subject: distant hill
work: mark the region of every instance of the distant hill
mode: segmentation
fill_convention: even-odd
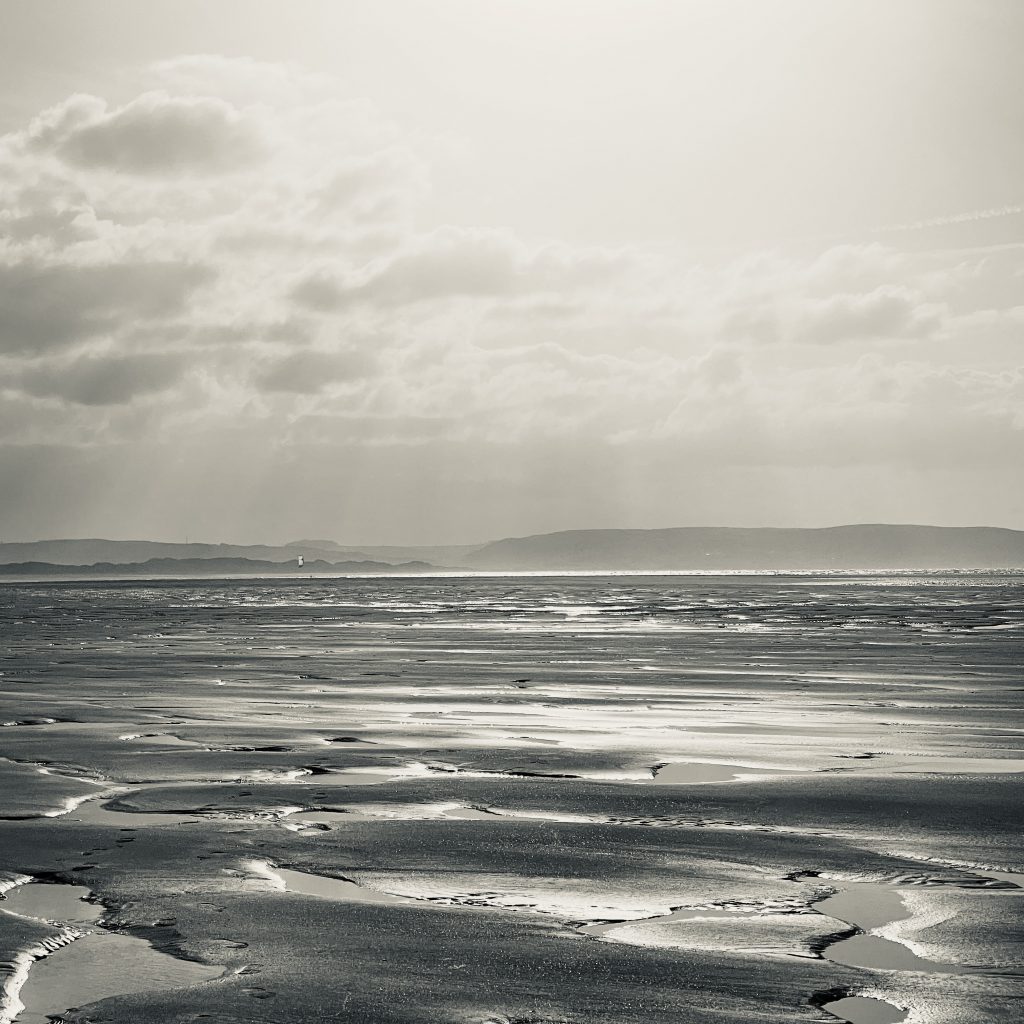
[[[465,564],[477,569],[508,570],[766,570],[982,568],[1024,567],[1024,532],[998,528],[938,527],[906,525],[858,525],[816,529],[692,527],[648,530],[578,530],[499,540],[466,555]]]
[[[1024,531],[982,527],[939,527],[908,525],[854,525],[815,529],[696,527],[647,530],[576,530],[499,540],[483,545],[366,546],[357,550],[326,540],[301,540],[282,545],[185,544],[147,541],[57,540],[0,544],[0,573],[7,575],[209,575],[298,572],[297,557],[304,556],[303,573],[390,572],[423,572],[449,567],[488,570],[769,570],[983,568],[1024,567]]]
[[[0,564],[0,576],[24,576],[29,577],[58,576],[78,577],[83,576],[137,576],[148,577],[260,575],[302,575],[359,573],[368,574],[413,574],[437,571],[437,567],[421,561],[413,561],[396,564],[370,560],[331,562],[319,559],[308,561],[300,568],[296,560],[285,562],[239,558],[153,558],[141,562],[127,563],[103,562],[85,565],[61,564],[38,561]]]
[[[413,545],[409,546],[391,545],[359,545],[358,552],[363,556],[390,562],[409,560],[422,560],[438,565],[457,567],[467,565],[467,556],[481,548],[483,544],[469,545]],[[339,547],[338,552],[350,558],[354,557],[352,549]]]
[[[410,561],[420,561],[449,566],[466,565],[465,556],[482,545],[373,546],[356,548],[328,540],[300,540],[281,545],[248,545],[164,542],[142,540],[58,539],[37,541],[0,543],[0,565],[25,562],[43,562],[66,565],[87,565],[100,563],[123,564],[144,562],[156,558],[194,559],[239,558],[286,563],[295,561],[300,554],[308,561],[320,559],[326,561],[377,561],[394,564]]]
[[[155,558],[207,559],[214,558],[242,558],[280,562],[294,562],[300,554],[307,559],[337,560],[340,556],[338,549],[324,549],[311,545],[246,545],[162,542],[137,540],[71,539],[0,543],[0,564],[32,561],[79,565],[106,562],[119,564],[141,562]],[[362,552],[345,551],[344,558],[362,560],[372,557]]]

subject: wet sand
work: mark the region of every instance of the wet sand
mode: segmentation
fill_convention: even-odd
[[[629,577],[6,584],[1,587],[0,722],[0,944],[1,1017],[33,1024],[75,1005],[72,1021],[256,1020],[588,1022],[850,1021],[854,1023],[1012,1021],[1023,992],[1015,952],[1024,930],[1020,825],[1024,587],[1017,576],[957,574],[865,578]]]
[[[104,907],[89,901],[93,894],[85,887],[62,883],[29,881],[5,891],[0,914],[60,929],[55,937],[25,951],[32,959],[13,964],[3,987],[0,1014],[21,1024],[44,1024],[72,1007],[116,995],[179,988],[202,983],[222,974],[220,969],[171,956],[152,947],[141,938],[113,933],[102,926]]]

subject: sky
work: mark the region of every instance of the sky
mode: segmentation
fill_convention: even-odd
[[[152,0],[0,1],[0,541],[89,536],[250,543],[321,537],[348,543],[467,543],[561,529],[700,525],[823,526],[864,521],[1024,527],[1024,5],[1014,0],[407,0]]]

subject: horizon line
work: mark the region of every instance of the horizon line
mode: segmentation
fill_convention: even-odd
[[[1024,532],[1024,526],[1013,527],[974,523],[969,524],[945,525],[914,522],[876,522],[850,522],[819,526],[789,526],[767,525],[746,526],[726,525],[694,525],[647,527],[568,527],[531,533],[509,534],[480,541],[376,542],[344,542],[326,538],[305,539],[301,538],[278,542],[266,541],[224,541],[194,540],[188,537],[183,540],[170,540],[136,537],[121,538],[96,536],[46,537],[27,540],[11,540],[0,537],[0,546],[57,543],[92,542],[125,544],[140,543],[187,546],[262,547],[316,547],[318,542],[336,545],[343,550],[357,551],[362,548],[387,548],[479,547],[506,540],[516,540],[573,533],[619,532],[624,533],[649,533],[679,530],[794,531],[821,531],[873,527],[908,528],[935,530],[999,530],[1018,533]]]

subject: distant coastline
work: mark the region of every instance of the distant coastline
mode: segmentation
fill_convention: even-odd
[[[987,527],[944,527],[909,525],[863,524],[820,528],[777,528],[689,527],[643,530],[575,530],[503,539],[476,545],[344,546],[331,540],[297,541],[282,545],[180,544],[158,542],[90,539],[0,543],[0,576],[181,576],[362,574],[378,575],[462,572],[810,572],[832,571],[1024,569],[1024,531]]]
[[[34,578],[58,576],[67,577],[189,577],[247,575],[267,576],[272,575],[358,574],[375,575],[421,574],[437,571],[438,567],[417,560],[394,564],[375,561],[350,561],[334,563],[318,560],[299,565],[297,561],[280,562],[240,558],[178,559],[174,558],[155,558],[142,562],[113,563],[109,562],[75,565],[36,561],[0,564],[0,576],[17,576]]]

